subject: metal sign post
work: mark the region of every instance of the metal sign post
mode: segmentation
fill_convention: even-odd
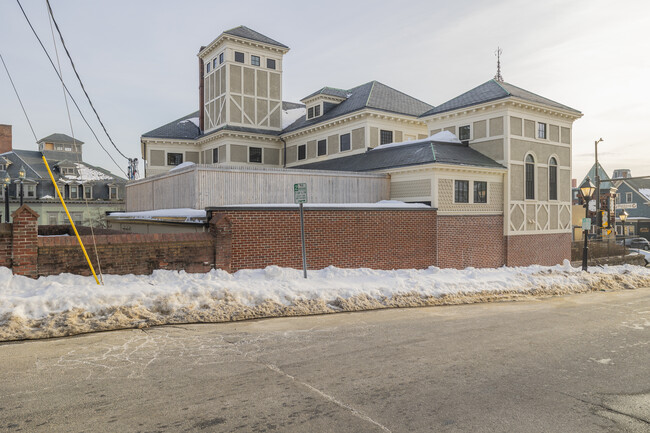
[[[299,204],[300,216],[300,223],[301,237],[302,251],[303,273],[305,280],[307,277],[307,273],[306,250],[305,244],[304,221],[303,205],[307,200],[307,183],[300,183],[298,184],[294,184],[294,202]]]

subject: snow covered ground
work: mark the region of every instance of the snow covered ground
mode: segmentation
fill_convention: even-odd
[[[534,266],[519,268],[479,269],[469,268],[462,270],[431,268],[420,270],[399,270],[343,269],[331,267],[308,273],[309,278],[305,281],[300,270],[272,266],[258,270],[243,270],[233,274],[218,270],[202,274],[168,271],[155,271],[151,276],[104,275],[104,285],[98,287],[93,278],[67,274],[33,279],[13,275],[10,269],[0,267],[0,341],[70,335],[94,331],[148,326],[173,323],[234,321],[252,318],[317,314],[383,308],[468,303],[585,292],[595,290],[614,290],[650,286],[650,269],[631,265],[590,268],[586,274],[567,263],[552,267]]]

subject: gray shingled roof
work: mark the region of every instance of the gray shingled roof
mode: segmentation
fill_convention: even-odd
[[[366,108],[371,108],[383,111],[414,116],[417,116],[434,107],[428,104],[376,81],[372,81],[346,91],[348,95],[347,99],[334,107],[326,113],[319,117],[307,120],[305,115],[283,130],[283,133],[292,131],[307,127]]]
[[[271,45],[279,46],[285,48],[289,48],[289,47],[264,35],[249,28],[245,26],[241,25],[232,29],[224,31],[223,33],[228,34],[242,38],[248,39],[264,43]]]
[[[463,108],[505,98],[510,97],[516,97],[524,100],[549,106],[574,112],[580,114],[580,111],[538,95],[505,82],[499,82],[493,79],[478,86],[473,89],[458,96],[420,115],[422,117]]]
[[[199,110],[192,113],[143,134],[142,137],[163,138],[194,139],[200,136],[201,134],[200,128],[188,119],[199,118]]]
[[[55,133],[41,139],[36,143],[48,142],[58,144],[84,144],[83,142],[75,139],[65,134],[59,133]]]
[[[416,165],[435,163],[496,168],[503,169],[504,167],[493,160],[466,145],[428,140],[417,140],[412,143],[399,146],[392,146],[384,148],[380,146],[364,153],[301,165],[293,168],[320,170],[355,171],[362,172]]]
[[[333,96],[341,98],[347,98],[348,92],[347,90],[329,87],[326,86],[320,89],[301,99],[301,101],[308,99],[316,95],[320,94]]]

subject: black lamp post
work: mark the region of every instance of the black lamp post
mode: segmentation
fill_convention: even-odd
[[[584,202],[585,212],[585,218],[588,218],[588,212],[589,202],[596,189],[589,178],[588,176],[580,186],[580,192],[582,196]],[[583,233],[584,238],[584,242],[582,264],[582,270],[587,271],[588,250],[588,230],[585,229]]]
[[[5,216],[5,222],[7,223],[11,222],[9,220],[9,185],[11,181],[11,179],[8,172],[2,180],[2,182],[4,186]]]
[[[622,232],[624,238],[626,236],[625,231],[625,221],[627,220],[628,214],[624,209],[623,211],[619,216],[620,219],[622,224]]]
[[[20,206],[24,205],[23,204],[23,200],[24,194],[23,184],[26,174],[24,166],[20,169],[19,173],[20,185],[20,191],[19,196],[20,194]]]

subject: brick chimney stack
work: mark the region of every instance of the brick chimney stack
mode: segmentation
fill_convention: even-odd
[[[0,153],[3,153],[12,151],[12,126],[8,125],[0,124]]]
[[[572,179],[571,184],[572,182],[572,188],[576,188],[577,186],[577,179]]]

